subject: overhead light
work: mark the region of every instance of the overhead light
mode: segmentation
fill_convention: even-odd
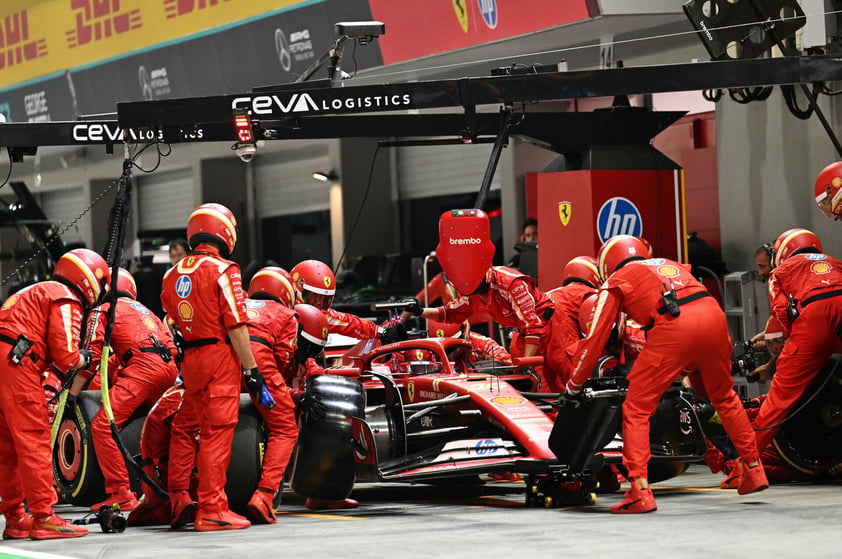
[[[331,181],[337,181],[339,178],[338,174],[332,170],[326,173],[319,171],[313,172],[312,177],[316,180],[324,182]]]

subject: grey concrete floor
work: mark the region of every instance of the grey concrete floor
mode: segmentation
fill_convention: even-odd
[[[841,557],[842,528],[837,518],[842,502],[842,485],[793,484],[774,486],[764,492],[746,496],[717,488],[722,476],[710,474],[706,467],[694,464],[685,474],[654,486],[659,511],[650,514],[625,516],[611,515],[608,508],[622,497],[622,492],[601,495],[594,506],[560,509],[532,509],[523,507],[524,485],[516,482],[489,482],[477,488],[387,484],[358,485],[353,494],[361,503],[359,509],[316,514],[306,512],[301,498],[287,491],[277,526],[255,526],[243,531],[208,533],[162,528],[130,528],[122,534],[103,534],[95,525],[88,536],[73,540],[45,541],[6,541],[0,544],[0,553],[15,550],[57,554],[77,558],[227,558],[312,557],[349,558],[446,557],[450,559],[508,557],[698,557],[714,559],[760,557]],[[84,509],[58,506],[58,512],[71,520],[84,515]]]

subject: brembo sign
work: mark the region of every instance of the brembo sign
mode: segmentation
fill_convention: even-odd
[[[351,112],[373,110],[405,109],[410,107],[412,103],[412,98],[410,93],[375,95],[335,97],[321,99],[315,99],[310,93],[293,93],[289,95],[265,95],[243,96],[234,98],[232,102],[232,109],[250,110],[253,115],[296,114],[308,113],[339,112]]]

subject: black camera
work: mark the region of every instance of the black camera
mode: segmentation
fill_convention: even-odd
[[[121,533],[126,529],[127,521],[125,517],[120,513],[119,509],[110,507],[106,505],[102,505],[94,515],[90,515],[78,520],[71,522],[76,525],[86,525],[98,523],[103,533]]]
[[[770,354],[765,349],[755,349],[750,341],[735,342],[731,357],[731,372],[732,376],[744,376],[749,383],[757,382],[759,379],[757,375],[750,375],[748,374],[760,365],[768,362],[770,358]]]

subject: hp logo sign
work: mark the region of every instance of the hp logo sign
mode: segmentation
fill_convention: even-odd
[[[606,201],[599,210],[597,217],[597,232],[600,240],[603,244],[608,239],[617,235],[625,235],[642,236],[642,219],[638,208],[628,199],[621,197],[615,197]]]

